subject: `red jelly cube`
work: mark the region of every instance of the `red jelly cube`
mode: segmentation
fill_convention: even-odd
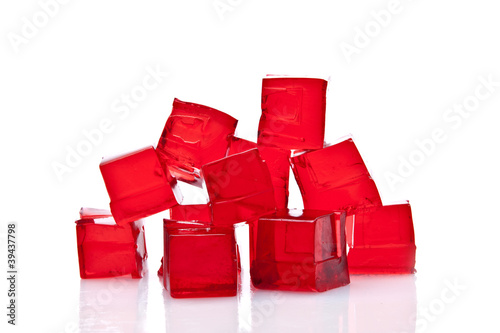
[[[273,183],[275,199],[277,209],[286,209],[288,204],[289,186],[290,154],[290,150],[272,147],[262,146],[258,146],[259,152],[262,158],[266,163],[270,172],[272,183]],[[247,151],[253,148],[257,148],[257,144],[253,142],[236,137],[232,137],[228,154],[230,156],[242,152]]]
[[[350,272],[357,274],[393,273],[397,274],[410,273],[414,272],[416,249],[410,203],[393,205],[364,207],[357,209],[355,214],[348,217],[346,230],[349,248],[348,259]]]
[[[170,208],[170,219],[178,221],[194,221],[209,224],[211,224],[211,210],[209,204],[193,204],[189,205],[178,205]],[[158,275],[163,275],[163,258],[162,258],[160,267],[158,271]]]
[[[348,139],[337,144],[296,156],[291,159],[293,171],[302,195],[305,209],[342,210],[353,211],[357,206],[374,205],[381,205],[381,200],[378,190],[365,165],[352,139]]]
[[[251,268],[252,281],[255,287],[265,289],[315,291],[323,291],[349,284],[349,276],[346,253],[345,226],[346,212],[338,212],[311,210],[280,210],[260,218],[258,222],[257,248],[256,256]]]
[[[191,222],[185,223],[164,219],[164,258],[165,268],[163,276],[164,285],[172,297],[179,298],[229,296],[235,296],[237,292],[237,269],[235,236],[233,227],[210,227],[203,224]]]
[[[250,221],[268,213],[275,211],[276,207],[274,197],[274,193],[270,174],[266,164],[261,158],[257,149],[251,149],[251,150],[224,158],[210,163],[203,166],[202,170],[210,200],[212,211],[212,220],[215,225],[231,225],[235,223]]]
[[[172,111],[167,121],[157,146],[157,152],[165,171],[169,171],[175,178],[188,182],[198,182],[200,177],[200,169],[204,164],[225,157],[229,144],[229,137],[233,135],[238,121],[227,114],[220,111],[203,105],[181,101],[174,98]]]
[[[94,210],[82,209],[80,220],[76,221],[76,227],[80,274],[81,278],[94,278],[111,277],[131,274],[133,278],[141,278],[146,271],[146,267],[145,263],[147,256],[145,241],[144,229],[142,221],[137,221],[121,226],[117,226],[110,213],[106,214],[103,210]]]
[[[323,147],[325,124],[326,98],[327,81],[322,79],[308,78],[278,77],[280,78],[264,78],[262,84],[262,113],[259,124],[258,133],[258,144],[289,149],[318,149]]]
[[[100,165],[100,169],[109,195],[111,200],[110,205],[113,216],[117,223],[121,225],[149,216],[167,209],[177,204],[177,201],[171,186],[164,173],[157,156],[153,147],[148,147],[127,154],[112,158],[103,160]]]

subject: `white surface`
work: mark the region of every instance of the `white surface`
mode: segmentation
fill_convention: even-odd
[[[499,220],[497,213],[500,164],[498,160],[500,87],[495,87],[474,111],[460,119],[446,111],[474,95],[482,77],[500,81],[499,7],[490,0],[464,1],[401,0],[401,11],[347,63],[341,49],[342,42],[353,43],[357,27],[373,26],[371,12],[388,8],[389,1],[229,1],[234,8],[220,20],[210,1],[69,1],[14,53],[8,33],[22,33],[23,17],[31,18],[41,10],[37,0],[24,1],[5,1],[0,4],[0,111],[0,152],[3,160],[0,169],[0,304],[3,309],[7,301],[5,233],[7,221],[18,221],[19,270],[18,327],[7,326],[4,311],[0,312],[1,332],[70,332],[76,330],[114,332],[248,332],[498,332],[499,290],[497,279]],[[386,202],[409,199],[412,205],[417,243],[417,275],[394,277],[353,277],[351,286],[319,294],[279,293],[284,302],[267,311],[264,306],[275,297],[269,292],[249,290],[248,280],[238,297],[223,299],[174,300],[165,295],[155,274],[162,252],[161,214],[145,219],[151,274],[144,280],[121,279],[123,285],[107,280],[85,281],[79,280],[74,222],[81,206],[106,208],[109,200],[98,168],[101,157],[157,143],[174,97],[215,107],[239,119],[238,134],[254,141],[260,114],[261,77],[268,73],[326,73],[332,77],[328,94],[326,143],[351,132]],[[384,174],[397,171],[400,158],[418,157],[416,141],[429,138],[439,128],[447,136],[393,189]],[[64,163],[70,149],[88,149],[59,180],[53,169],[53,162]],[[122,94],[140,93],[144,82],[149,89],[144,99],[126,108]],[[88,146],[84,132],[98,128],[107,132]],[[151,72],[168,70],[170,75],[152,80]],[[296,189],[292,194],[292,205],[301,208]],[[452,294],[449,285],[456,283],[466,287]]]

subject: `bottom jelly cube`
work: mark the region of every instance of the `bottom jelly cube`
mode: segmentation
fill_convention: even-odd
[[[188,205],[178,205],[173,207],[169,209],[170,215],[170,220],[181,221],[193,221],[198,223],[211,224],[211,210],[209,204],[192,204]],[[161,260],[161,265],[158,271],[158,275],[161,276],[163,275],[163,257]]]
[[[143,223],[139,220],[123,226],[117,226],[109,211],[107,214],[101,210],[86,209],[82,209],[81,214],[81,219],[76,222],[77,243],[79,260],[80,274],[81,278],[94,278],[111,277],[130,274],[134,278],[142,278],[146,271],[146,267],[145,263],[147,256]]]
[[[177,298],[235,296],[237,292],[237,269],[235,236],[233,227],[211,227],[205,224],[192,222],[181,222],[164,219],[164,261],[163,280],[165,288],[169,291],[171,296]]]
[[[251,270],[251,278],[255,287],[265,289],[307,291],[323,291],[349,284],[349,275],[346,254],[345,225],[346,213],[314,210],[280,210],[275,213],[261,217],[258,222],[255,259],[252,263]]]
[[[416,249],[410,203],[393,205],[363,207],[357,209],[355,215],[348,216],[346,229],[349,248],[348,259],[350,272],[356,274],[395,274],[414,273]]]

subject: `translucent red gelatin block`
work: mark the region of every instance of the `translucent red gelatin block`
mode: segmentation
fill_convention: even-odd
[[[269,213],[275,211],[276,207],[272,182],[268,167],[259,155],[258,149],[251,149],[251,150],[224,158],[205,165],[203,166],[202,170],[209,196],[212,209],[212,220],[214,225],[231,225],[235,223],[250,221]]]
[[[365,165],[352,139],[348,139],[337,144],[296,156],[291,159],[292,168],[303,198],[305,209],[340,210],[353,211],[357,206],[374,205],[381,205],[381,200],[378,190]]]
[[[145,263],[147,256],[145,241],[144,229],[142,221],[137,221],[121,226],[117,226],[110,213],[103,210],[82,209],[80,220],[76,221],[77,242],[79,261],[80,275],[82,279],[91,278],[111,277],[131,274],[132,278],[142,278],[146,271],[146,267]]]
[[[210,227],[204,224],[189,222],[185,223],[164,219],[164,261],[165,267],[163,277],[164,286],[169,291],[171,296],[177,298],[204,297],[235,296],[237,292],[237,269],[235,236],[233,227]]]
[[[257,248],[256,257],[251,266],[251,273],[252,281],[255,287],[265,289],[312,291],[323,291],[349,284],[349,276],[346,253],[345,225],[346,213],[314,210],[280,210],[275,213],[260,218],[258,222]]]
[[[200,169],[204,164],[225,157],[229,144],[229,137],[233,135],[238,121],[232,117],[220,111],[203,105],[181,101],[178,99],[174,99],[172,111],[167,121],[157,146],[157,152],[165,171],[169,170],[172,175],[178,179],[188,182],[198,182],[200,178]]]
[[[266,163],[270,172],[271,178],[273,185],[276,205],[278,209],[286,209],[288,204],[289,189],[290,150],[272,147],[262,146],[258,146],[259,152],[262,158]],[[229,156],[255,148],[257,148],[257,144],[253,142],[236,137],[232,137],[228,155]]]
[[[177,204],[177,201],[173,191],[171,185],[163,171],[157,156],[153,147],[148,147],[127,154],[112,158],[105,159],[100,163],[100,168],[109,196],[111,200],[110,205],[113,216],[117,224],[122,225],[149,216],[167,209]]]
[[[211,224],[211,210],[209,204],[192,204],[190,205],[178,205],[170,208],[170,219],[177,221],[193,221],[205,223],[208,225]],[[163,276],[163,258],[162,258],[160,267],[158,271],[158,275]]]
[[[346,230],[349,248],[348,258],[350,273],[361,274],[391,273],[395,274],[414,273],[416,249],[410,203],[393,205],[357,208],[355,215],[348,216]]]
[[[303,78],[281,77],[279,78],[264,78],[262,84],[262,99],[261,103],[262,113],[259,124],[258,133],[258,144],[289,149],[318,149],[323,147],[325,124],[326,98],[327,81],[313,78]]]

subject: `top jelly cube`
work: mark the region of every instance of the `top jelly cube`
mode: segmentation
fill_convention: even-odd
[[[347,220],[346,231],[349,248],[348,259],[350,272],[356,274],[395,274],[414,273],[416,249],[411,209],[410,204],[406,203],[382,206],[369,206],[356,209],[355,215],[351,215]]]
[[[251,272],[252,281],[255,287],[265,289],[312,291],[323,291],[349,284],[349,274],[347,264],[345,230],[346,212],[339,212],[312,210],[278,210],[277,212],[261,217],[258,221],[258,226],[256,259],[252,261]]]
[[[207,164],[202,167],[202,171],[209,197],[212,210],[212,223],[215,225],[231,225],[235,223],[251,221],[261,216],[269,213],[275,211],[276,207],[274,196],[274,192],[270,174],[267,166],[259,154],[258,149],[252,149],[245,152],[233,155]]]
[[[348,139],[337,144],[317,150],[301,154],[292,158],[292,168],[303,198],[305,209],[342,210],[353,212],[358,206],[375,205],[381,205],[381,200],[378,190],[365,165],[352,139]]]
[[[315,78],[269,77],[262,80],[262,98],[261,103],[262,113],[259,124],[258,133],[258,144],[289,149],[318,149],[323,147],[325,127],[326,99],[327,81]]]
[[[112,214],[117,224],[122,225],[149,216],[167,209],[177,204],[177,200],[173,190],[163,170],[153,147],[147,147],[116,157],[105,159],[100,163],[100,168],[109,196],[111,200],[110,205]]]
[[[165,171],[169,171],[177,179],[196,184],[200,184],[200,169],[204,164],[225,157],[228,148],[230,135],[233,135],[238,121],[227,114],[215,109],[202,105],[174,99],[172,111],[167,121],[157,146],[157,152]]]
[[[80,213],[81,219],[76,222],[77,244],[79,261],[80,275],[82,279],[93,278],[113,277],[124,275],[130,275],[134,278],[142,278],[146,271],[146,267],[145,263],[147,256],[143,223],[139,220],[122,226],[118,226],[108,211],[84,208]]]

